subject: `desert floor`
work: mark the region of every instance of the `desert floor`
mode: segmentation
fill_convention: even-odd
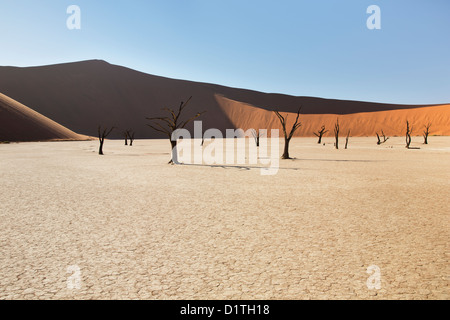
[[[169,166],[169,141],[135,141],[134,147],[124,146],[122,141],[105,141],[104,156],[97,155],[98,141],[0,144],[0,299],[382,299],[450,299],[449,255],[450,137],[430,137],[430,145],[423,146],[421,137],[413,137],[413,143],[421,150],[406,150],[403,137],[392,138],[382,146],[376,146],[376,138],[351,138],[348,150],[334,150],[332,137],[326,137],[324,147],[311,138],[292,139],[290,160],[281,160],[278,174],[264,177],[256,166]],[[380,289],[369,289],[367,281],[375,277],[366,271],[372,264],[380,268]]]

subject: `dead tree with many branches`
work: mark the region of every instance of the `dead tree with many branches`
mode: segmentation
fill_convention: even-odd
[[[283,154],[281,158],[284,159],[291,159],[289,155],[289,144],[296,130],[302,126],[301,122],[299,122],[299,118],[301,109],[301,107],[300,107],[297,112],[296,120],[295,121],[289,133],[288,133],[286,128],[288,115],[285,116],[287,117],[283,117],[278,111],[274,111],[274,112],[277,116],[279,119],[282,126],[283,131],[285,140],[284,150]]]
[[[320,130],[316,133],[315,131],[314,134],[315,135],[319,138],[318,143],[319,144],[321,144],[322,140],[324,134],[328,132],[329,131],[325,129],[325,126],[322,126],[321,130]]]
[[[107,137],[115,128],[113,127],[108,130],[109,129],[105,127],[103,130],[101,126],[99,126],[98,129],[98,136],[100,144],[99,149],[99,155],[103,155],[103,148],[104,142]]]
[[[172,158],[169,162],[169,164],[178,164],[177,151],[177,141],[176,137],[171,137],[176,130],[185,128],[187,124],[191,122],[206,112],[199,112],[190,118],[184,121],[181,121],[181,115],[184,110],[193,97],[191,96],[186,102],[182,102],[177,110],[172,109],[168,108],[161,109],[169,113],[169,116],[155,117],[150,117],[146,119],[152,121],[152,124],[148,124],[148,126],[156,131],[163,133],[168,136],[171,144],[172,150]]]

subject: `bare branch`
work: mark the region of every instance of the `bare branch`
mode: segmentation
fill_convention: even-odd
[[[155,130],[156,131],[161,132],[167,135],[171,136],[171,133],[168,131],[163,130],[155,127],[150,124],[147,124],[147,126],[148,126]],[[158,123],[157,125],[159,125]]]
[[[204,112],[200,112],[196,114],[196,115],[182,123],[178,128],[183,128],[189,123],[199,117],[207,111],[202,111]]]

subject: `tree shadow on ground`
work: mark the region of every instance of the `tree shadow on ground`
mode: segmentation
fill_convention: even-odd
[[[188,164],[182,163],[177,165],[186,166],[209,167],[212,168],[233,169],[236,169],[250,171],[248,170],[255,169],[272,169],[269,167],[250,166],[248,165],[244,166],[240,165],[217,165],[197,164]],[[284,168],[280,167],[275,169],[284,170],[301,170],[301,168]]]
[[[357,160],[339,159],[306,159],[292,158],[287,160],[298,161],[313,161],[332,162],[354,162],[369,163],[373,162],[374,163],[379,162],[383,162],[387,160]]]

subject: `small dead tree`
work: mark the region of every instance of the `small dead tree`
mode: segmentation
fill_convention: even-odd
[[[260,138],[264,136],[261,132],[262,131],[258,130],[252,129],[252,135],[255,141],[256,146],[259,147],[260,145]]]
[[[290,132],[288,133],[286,128],[288,115],[285,116],[287,117],[283,117],[278,111],[274,111],[274,112],[277,116],[279,119],[282,126],[283,131],[285,140],[284,150],[283,154],[281,158],[284,159],[291,159],[289,155],[289,144],[296,130],[302,126],[301,122],[299,122],[299,118],[301,109],[301,107],[300,107],[297,112],[296,120],[295,121]]]
[[[412,131],[413,130],[412,126],[410,126],[408,119],[406,122],[407,127],[406,130],[406,148],[410,148],[411,141],[411,137]]]
[[[133,146],[133,143],[135,139],[135,132],[133,131],[131,131],[129,132],[130,146]]]
[[[129,130],[123,132],[123,133],[125,140],[125,144],[127,147],[128,143],[128,131]]]
[[[103,147],[105,139],[105,137],[106,139],[109,135],[115,128],[113,127],[108,130],[106,127],[102,129],[102,128],[100,125],[98,128],[98,135],[100,144],[99,149],[99,155],[103,155]]]
[[[321,130],[320,130],[316,133],[315,131],[314,134],[315,135],[319,138],[318,143],[319,144],[321,144],[323,135],[329,131],[325,129],[325,126],[322,126]]]
[[[345,149],[349,148],[348,147],[348,144],[350,136],[350,130],[349,130],[346,138]]]
[[[126,130],[124,133],[126,141],[125,140],[125,145],[127,145],[127,138],[129,139],[130,143],[129,145],[132,146],[135,139],[135,132],[129,129],[130,130]]]
[[[378,133],[376,133],[377,137],[378,140],[377,145],[380,145],[386,142],[390,137],[386,137],[382,129],[381,132],[381,133],[383,137],[383,141],[382,142]]]
[[[430,122],[428,123],[426,123],[428,124],[424,126],[425,128],[424,132],[423,130],[424,144],[428,144],[428,137],[430,133],[430,129],[432,125]]]
[[[335,140],[335,148],[338,149],[339,149],[339,135],[340,129],[339,120],[337,119],[334,130]]]
[[[166,108],[161,109],[171,114],[169,116],[155,117],[150,117],[146,119],[152,121],[152,124],[148,124],[148,126],[156,131],[163,133],[168,136],[171,144],[172,150],[172,158],[169,162],[169,164],[178,164],[177,151],[177,139],[172,139],[172,135],[176,130],[185,128],[186,125],[206,112],[199,112],[192,117],[184,121],[179,120],[183,111],[191,100],[192,96],[185,102],[182,102],[177,110]]]

